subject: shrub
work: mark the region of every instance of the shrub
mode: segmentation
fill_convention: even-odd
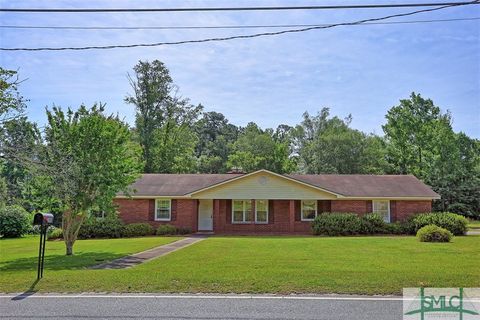
[[[157,229],[156,234],[159,235],[173,235],[177,234],[177,228],[173,226],[168,224],[163,224],[165,225],[160,225]]]
[[[178,229],[177,227],[176,233],[181,235],[190,234],[192,233],[192,230],[190,228],[186,227],[179,227]]]
[[[419,214],[412,217],[408,223],[412,224],[409,231],[413,234],[423,227],[427,225],[435,225],[443,228],[449,230],[452,234],[457,235],[462,235],[466,234],[468,221],[465,217],[453,213],[445,212],[437,212],[435,213],[429,213]]]
[[[48,240],[61,239],[63,238],[63,230],[60,228],[52,227],[47,230],[47,238]]]
[[[106,218],[89,217],[82,225],[80,229],[78,237],[82,239],[95,238],[118,238],[122,236],[123,230],[123,224],[116,214],[112,214],[105,217]]]
[[[133,223],[131,224],[125,225],[124,229],[123,230],[123,236],[128,237],[134,237],[141,236],[152,235],[154,231],[153,227],[150,224],[146,223]]]
[[[376,234],[389,232],[387,230],[387,225],[388,225],[379,214],[374,213],[370,213],[360,217],[360,220],[359,233],[366,234]]]
[[[13,238],[20,237],[28,232],[30,228],[31,223],[28,219],[28,214],[25,209],[19,206],[9,206],[0,208],[0,235],[6,238]]]
[[[415,217],[415,215],[411,216],[409,216],[405,219],[399,222],[404,233],[407,234],[415,235],[418,230],[415,225],[414,219]]]
[[[386,223],[385,226],[385,233],[390,234],[408,234],[408,230],[406,229],[405,228],[403,224],[398,222],[393,222],[395,223]]]
[[[453,235],[449,230],[439,227],[435,225],[427,225],[418,230],[417,234],[417,238],[422,242],[450,242],[453,236]]]
[[[353,213],[322,213],[316,217],[312,224],[312,230],[315,235],[326,235],[330,236],[347,235],[352,235],[360,233],[361,229],[361,221],[359,216]]]

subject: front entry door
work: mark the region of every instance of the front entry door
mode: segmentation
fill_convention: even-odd
[[[213,229],[213,200],[199,200],[198,217],[198,230],[205,231],[212,231]]]

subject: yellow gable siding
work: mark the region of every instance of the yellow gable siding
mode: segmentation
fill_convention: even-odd
[[[290,180],[286,178],[282,178],[266,172],[259,172],[259,173],[232,181],[197,193],[192,194],[192,198],[201,199],[336,199],[337,197],[333,194],[322,191]]]

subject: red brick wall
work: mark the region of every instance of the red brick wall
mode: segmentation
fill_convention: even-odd
[[[253,223],[239,224],[231,222],[231,200],[214,200],[214,229],[215,233],[219,234],[223,233],[228,234],[252,234],[256,233],[277,234],[284,234],[291,233],[290,228],[289,210],[290,200],[269,200],[269,224],[257,224]],[[294,233],[311,233],[310,222],[294,221]]]
[[[368,205],[370,201],[364,200],[332,200],[331,203],[331,212],[341,212],[356,213],[360,215],[362,215],[366,213],[371,212],[371,206]]]
[[[403,220],[409,216],[416,213],[420,213],[431,212],[432,208],[432,201],[428,200],[416,201],[391,201],[391,217],[392,221],[399,221]]]
[[[193,232],[197,230],[197,209],[198,201],[189,199],[172,199],[172,221],[155,221],[154,218],[155,203],[153,199],[115,199],[114,202],[118,207],[119,216],[124,223],[136,223],[145,222],[149,223],[153,226],[156,227],[161,224],[170,224],[179,227],[191,228]]]
[[[311,231],[310,222],[299,221],[300,201],[296,200],[293,206],[295,210],[294,221],[290,223],[289,214],[290,200],[269,200],[269,224],[231,224],[231,200],[214,200],[213,228],[216,234],[237,234],[274,233],[283,234],[292,233],[291,226],[293,227],[293,233],[309,234]],[[126,223],[148,222],[155,227],[161,224],[170,224],[179,227],[187,227],[197,232],[198,206],[198,201],[189,199],[172,199],[172,221],[165,222],[161,221],[154,221],[154,200],[144,199],[115,199],[114,202],[118,207],[120,218]],[[431,212],[431,201],[390,201],[392,222],[402,220],[414,213]],[[331,212],[353,212],[361,215],[372,211],[371,200],[331,200]]]

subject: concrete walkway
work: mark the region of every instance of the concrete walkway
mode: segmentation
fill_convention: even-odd
[[[160,246],[141,252],[131,255],[120,258],[115,260],[90,267],[90,269],[123,269],[132,267],[152,259],[163,256],[186,247],[203,240],[209,236],[203,235],[195,235],[164,245]]]

